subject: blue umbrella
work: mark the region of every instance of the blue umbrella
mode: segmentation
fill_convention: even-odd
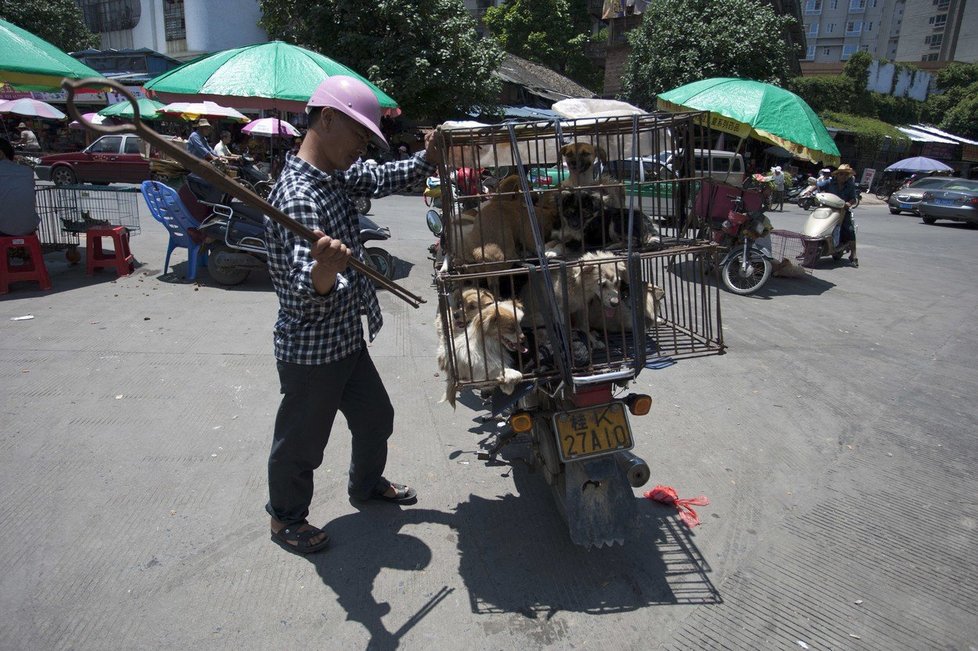
[[[919,172],[948,171],[952,171],[951,167],[939,161],[925,157],[918,156],[901,160],[888,166],[884,171],[889,172],[910,172],[914,173]]]

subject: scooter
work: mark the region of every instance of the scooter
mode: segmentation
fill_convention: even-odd
[[[765,227],[765,219],[763,211],[746,212],[742,196],[730,195],[733,204],[727,218],[719,229],[714,230],[712,237],[713,241],[722,246],[729,247],[719,264],[722,281],[729,291],[739,295],[749,295],[761,289],[771,276],[773,257],[770,251],[758,244],[756,240],[764,235]]]
[[[815,195],[817,191],[816,179],[809,179],[808,183],[799,193],[796,200],[799,207],[805,210],[810,210],[815,207],[816,204]]]
[[[244,281],[253,270],[266,268],[267,262],[264,217],[260,212],[222,193],[209,183],[190,173],[179,195],[192,213],[201,214],[201,207],[209,213],[201,222],[198,230],[207,239],[208,271],[212,279],[223,285],[237,285]],[[380,247],[365,247],[365,262],[387,278],[392,279],[395,267],[392,255]],[[391,237],[389,228],[380,226],[362,214],[359,217],[359,237],[361,244],[375,240],[385,240]]]
[[[834,194],[820,192],[815,194],[817,206],[810,214],[802,230],[804,238],[803,265],[812,268],[821,257],[828,256],[837,261],[848,251],[851,265],[858,268],[858,260],[856,252],[856,224],[853,223],[852,240],[838,245],[837,240],[847,209],[844,200]]]

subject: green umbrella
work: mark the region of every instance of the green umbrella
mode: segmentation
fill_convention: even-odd
[[[164,104],[145,97],[137,100],[137,103],[141,120],[156,120],[164,117],[160,112]],[[132,104],[128,101],[122,101],[108,106],[98,111],[98,115],[106,117],[114,117],[132,119],[133,115]]]
[[[88,77],[103,78],[98,72],[65,53],[52,44],[9,22],[0,19],[0,82],[5,82],[21,90],[60,90],[62,78],[80,79]]]
[[[156,77],[143,85],[146,92],[167,102],[209,100],[240,108],[289,110],[295,112],[302,111],[315,88],[326,78],[333,75],[348,75],[363,80],[372,88],[385,112],[395,114],[400,113],[395,101],[372,83],[351,69],[318,53],[279,41],[274,41],[224,51],[190,62]]]
[[[691,110],[710,111],[708,127],[744,138],[750,136],[783,148],[796,157],[824,164],[839,164],[840,152],[821,120],[799,95],[774,85],[756,81],[736,78],[711,78],[682,86],[658,95],[658,105],[660,109],[676,112]]]

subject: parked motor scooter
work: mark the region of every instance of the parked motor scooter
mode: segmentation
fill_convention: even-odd
[[[729,247],[719,264],[721,277],[728,290],[739,295],[749,295],[760,289],[769,279],[773,269],[771,252],[757,243],[757,239],[765,234],[765,217],[763,211],[747,212],[742,196],[730,195],[733,204],[727,218],[719,229],[714,230],[712,240],[724,247]]]
[[[193,215],[201,215],[201,208],[206,214],[197,230],[205,237],[208,257],[208,272],[212,279],[223,285],[237,285],[244,281],[253,269],[266,268],[267,262],[264,217],[259,211],[231,198],[200,177],[190,173],[179,195]],[[394,264],[392,255],[381,247],[365,247],[365,262],[386,277],[393,278]],[[361,244],[376,240],[385,240],[391,238],[389,228],[380,226],[362,214],[359,217],[359,237]]]
[[[821,257],[830,256],[835,260],[839,260],[848,251],[851,265],[858,268],[858,260],[856,252],[856,225],[853,221],[852,240],[837,245],[839,233],[847,210],[844,200],[832,193],[819,192],[814,195],[818,206],[810,214],[802,230],[804,238],[803,266],[813,267]]]

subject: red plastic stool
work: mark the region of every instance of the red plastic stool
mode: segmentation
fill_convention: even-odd
[[[108,226],[102,227],[90,228],[86,230],[86,274],[91,276],[97,268],[115,268],[118,276],[128,275],[134,271],[134,259],[129,246],[129,232],[124,226]],[[102,247],[102,238],[111,238],[113,243],[113,251],[105,252]]]
[[[22,236],[6,236],[0,237],[0,294],[8,293],[10,283],[21,281],[33,281],[38,282],[41,290],[50,290],[52,286],[44,261],[39,240],[36,233]],[[17,248],[25,248],[29,255],[29,260],[23,260],[23,264],[15,267],[11,263],[9,254],[11,250]]]

